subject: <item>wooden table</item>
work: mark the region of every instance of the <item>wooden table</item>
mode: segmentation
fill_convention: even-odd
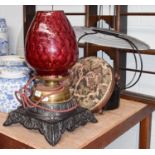
[[[152,106],[144,103],[125,99],[121,99],[121,103],[119,108],[115,110],[105,112],[101,115],[97,114],[96,117],[99,122],[95,124],[89,123],[83,127],[78,128],[72,132],[67,132],[67,131],[63,134],[61,139],[59,143],[54,147],[49,145],[44,138],[38,131],[34,130],[29,130],[18,124],[7,127],[5,127],[1,124],[6,120],[7,114],[0,113],[0,148],[103,148],[139,122],[140,122],[140,137],[139,148],[149,148],[150,146],[151,119],[152,114],[153,110]]]

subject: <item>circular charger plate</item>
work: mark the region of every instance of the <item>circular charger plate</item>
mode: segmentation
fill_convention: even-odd
[[[97,112],[103,108],[106,104],[111,96],[112,93],[114,89],[114,85],[115,85],[113,72],[112,68],[106,61],[101,58],[95,57],[88,57],[80,59],[79,60],[74,66],[73,66],[69,72],[70,72],[70,89],[73,94],[81,106],[87,108],[93,112]]]

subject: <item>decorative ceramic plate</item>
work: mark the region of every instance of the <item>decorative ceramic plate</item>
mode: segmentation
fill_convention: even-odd
[[[106,104],[111,96],[112,93],[114,88],[114,80],[113,71],[110,65],[104,60],[100,58],[96,57],[88,57],[80,59],[79,60],[71,69],[70,72],[70,83],[71,91],[81,106],[87,108],[92,111],[95,112],[100,111]]]
[[[19,56],[15,55],[7,55],[5,56],[0,56],[0,66],[25,66],[25,60]]]
[[[4,66],[6,67],[0,67],[0,78],[11,79],[15,79],[22,78],[28,75],[29,75],[30,70],[28,69],[30,68],[24,67],[8,67]]]

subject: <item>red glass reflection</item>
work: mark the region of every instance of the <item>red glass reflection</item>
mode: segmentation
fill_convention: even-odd
[[[65,15],[63,11],[39,11],[34,18],[28,31],[26,39],[26,51],[25,53],[26,59],[30,66],[35,70],[38,75],[63,75],[67,74],[67,70],[73,65],[74,65],[77,60],[78,56],[78,49],[75,35],[73,29]]]

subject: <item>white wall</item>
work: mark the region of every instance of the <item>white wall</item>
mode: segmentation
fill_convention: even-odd
[[[155,16],[144,16],[134,17],[130,16],[129,18],[128,16],[128,34],[138,38],[144,41],[148,44],[149,44],[152,49],[155,49],[154,37],[155,31]],[[155,83],[153,82],[155,77],[154,75],[144,74],[143,75],[139,83],[134,87],[129,90],[139,92],[150,95],[155,96]],[[146,70],[155,71],[155,68],[151,66],[155,66],[155,56],[149,56],[143,55],[144,66],[144,70]],[[136,12],[140,11],[145,12],[155,12],[155,6],[129,6],[128,9],[128,11],[132,12]],[[134,60],[131,54],[128,54],[128,60],[127,58],[128,63],[128,67],[134,67],[133,61]],[[127,74],[128,79],[126,80],[128,81],[131,74],[129,71]]]
[[[153,49],[155,49],[155,43],[154,39],[155,29],[155,16],[142,16],[138,17],[129,17],[128,20],[128,34],[138,38],[144,41]],[[151,95],[155,97],[155,84],[154,79],[155,81],[155,75],[143,74],[140,80],[137,85],[130,89],[130,90],[141,93]],[[155,56],[149,56],[143,55],[144,66],[144,70],[155,71],[155,68],[152,66],[155,66]],[[128,9],[129,12],[155,12],[155,5],[149,6],[150,5],[146,6],[129,6]],[[154,135],[155,127],[155,114],[154,112],[153,118],[152,133],[151,148],[155,148],[155,133]],[[133,63],[130,63],[134,60],[133,59],[130,53],[129,55],[128,53],[127,62],[128,67],[133,67]],[[129,72],[127,72],[127,81],[129,80],[129,76],[131,80],[131,73]]]
[[[21,5],[16,6],[16,5],[5,6],[1,5],[0,8],[0,16],[1,18],[5,18],[8,26],[9,36],[9,52],[12,53],[17,53],[22,52],[23,54],[23,45],[24,47],[23,42],[23,6]]]

